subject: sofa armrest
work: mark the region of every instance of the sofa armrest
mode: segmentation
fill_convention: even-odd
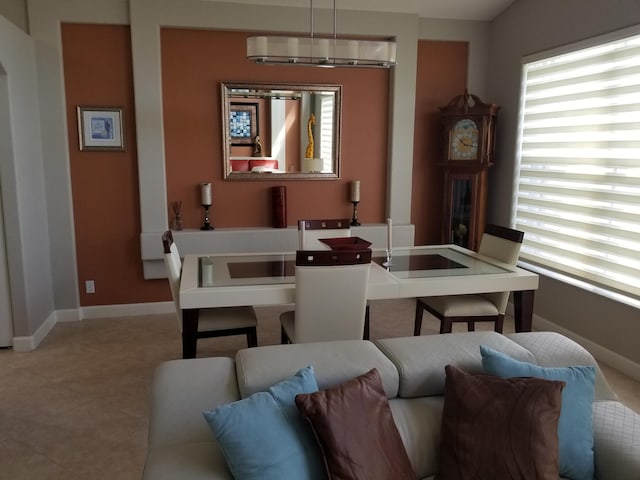
[[[596,401],[605,400],[617,400],[617,395],[613,392],[597,362],[590,352],[573,340],[555,332],[524,332],[507,335],[507,337],[530,351],[534,356],[537,364],[543,367],[561,367],[575,365],[589,365],[597,367],[595,383],[595,393],[594,397]]]
[[[143,480],[171,480],[183,478],[209,480],[230,480],[232,477],[222,453],[202,414],[204,410],[239,399],[234,360],[226,357],[193,359],[167,361],[157,367],[154,377],[149,422],[148,450],[143,473]]]
[[[640,478],[640,415],[618,401],[598,401],[593,403],[594,450],[595,456],[596,479],[601,480],[636,480]]]

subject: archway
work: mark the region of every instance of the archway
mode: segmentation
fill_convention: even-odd
[[[2,168],[0,168],[0,347],[11,347],[14,333],[13,326],[7,257],[3,203],[3,175]],[[8,85],[7,76],[2,64],[0,64],[0,140],[1,150],[0,154],[5,155],[13,156],[13,148],[11,136],[11,121],[10,117]]]

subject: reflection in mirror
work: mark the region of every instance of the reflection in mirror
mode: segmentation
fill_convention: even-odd
[[[278,179],[339,179],[340,153],[341,97],[341,85],[281,84],[265,84],[221,83],[222,109],[224,178],[229,180]]]

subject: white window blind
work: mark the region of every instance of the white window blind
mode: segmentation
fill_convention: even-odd
[[[515,215],[517,228],[524,231],[525,235],[520,257],[526,262],[542,266],[614,292],[640,298],[640,35],[636,35],[524,63],[519,140],[519,178]]]
[[[334,123],[334,113],[335,96],[332,92],[331,94],[321,94],[320,99],[321,122],[319,131],[320,133],[320,156],[323,160],[323,171],[335,171],[333,164],[334,158],[333,145]]]

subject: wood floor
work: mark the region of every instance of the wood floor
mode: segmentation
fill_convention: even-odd
[[[150,388],[154,369],[162,361],[181,358],[181,345],[174,315],[153,315],[149,316],[90,320],[58,324],[35,351],[26,354],[0,349],[0,479],[51,480],[140,480],[146,453]],[[371,339],[412,335],[414,302],[409,300],[371,302]],[[640,384],[607,367],[602,366],[613,388],[630,407],[640,412]],[[260,345],[279,344],[278,314],[285,308],[257,308],[259,318],[258,337]],[[245,337],[230,337],[198,341],[198,356],[233,355],[236,350],[246,346]],[[425,316],[422,334],[437,334],[438,326],[435,320]],[[513,322],[509,318],[505,323],[505,333],[513,332]],[[453,331],[464,330],[464,325],[455,325]]]

